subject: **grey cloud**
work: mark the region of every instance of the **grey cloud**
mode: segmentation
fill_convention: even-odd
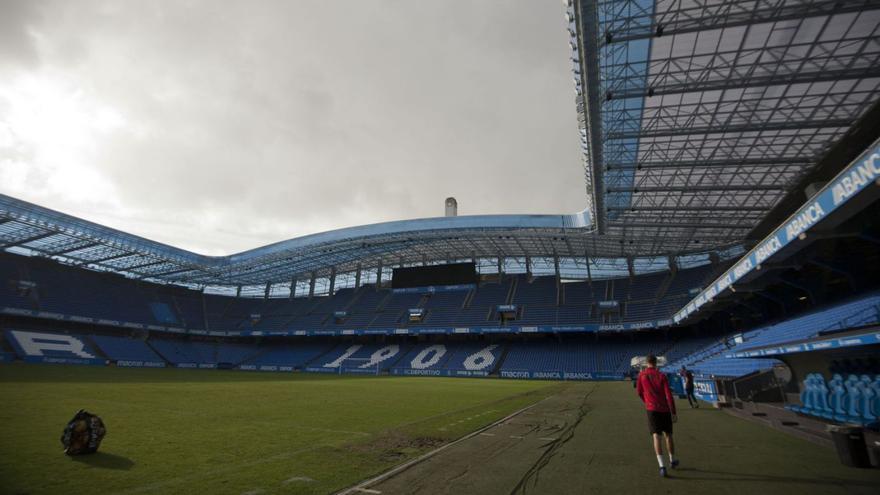
[[[38,61],[38,55],[35,45],[35,39],[30,30],[35,23],[39,22],[40,18],[39,6],[36,2],[25,0],[0,0],[0,69],[7,65],[20,64],[30,67],[34,66]]]
[[[437,2],[386,1],[212,2],[55,2],[43,9],[54,15],[2,21],[22,31],[32,22],[51,48],[43,62],[77,80],[87,93],[120,111],[128,125],[100,143],[94,166],[116,187],[124,204],[151,218],[126,224],[125,219],[107,217],[114,226],[144,228],[157,240],[213,252],[230,252],[320,229],[441,214],[443,197],[456,195],[462,213],[562,213],[581,209],[585,203],[563,9],[560,2],[509,1]],[[239,239],[203,242],[183,238],[202,215],[219,215],[244,230]],[[65,55],[58,44],[79,45],[76,55]],[[164,232],[156,218],[175,224]],[[47,204],[65,211],[69,204]]]

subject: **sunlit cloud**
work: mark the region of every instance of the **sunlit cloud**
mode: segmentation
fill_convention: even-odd
[[[393,0],[226,1],[45,0],[0,4],[0,192],[148,238],[207,254],[227,254],[301,235],[367,223],[442,215],[445,196],[457,196],[462,214],[499,213],[562,213],[582,210],[585,203],[567,37],[562,4],[528,1],[416,2]]]

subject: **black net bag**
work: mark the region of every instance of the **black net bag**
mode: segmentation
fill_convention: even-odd
[[[103,438],[106,434],[106,429],[103,422],[99,416],[90,413],[84,410],[80,410],[76,414],[67,424],[61,437],[61,441],[64,447],[64,454],[71,455],[90,454],[97,451]]]

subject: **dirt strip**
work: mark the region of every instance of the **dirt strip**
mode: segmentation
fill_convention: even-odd
[[[580,383],[571,385],[558,394],[542,401],[531,408],[446,449],[427,460],[413,465],[377,483],[358,486],[382,493],[399,494],[525,493],[539,480],[542,470],[568,441],[573,438],[577,427],[588,413],[587,400],[596,384]]]

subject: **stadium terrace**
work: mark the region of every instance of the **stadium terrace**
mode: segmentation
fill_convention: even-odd
[[[583,211],[559,214],[458,216],[447,199],[446,216],[361,225],[289,239],[228,256],[203,256],[0,193],[0,386],[11,434],[0,448],[0,490],[25,493],[89,492],[334,493],[615,493],[658,490],[659,475],[682,479],[682,493],[757,491],[826,492],[831,484],[851,493],[876,493],[880,480],[869,468],[880,444],[880,33],[880,3],[860,0],[721,0],[710,2],[666,0],[568,0],[564,1],[577,117],[571,128],[581,145],[586,193]],[[45,425],[81,408],[100,409],[108,434],[101,451],[78,464],[46,450]],[[669,438],[668,458],[646,452],[645,407],[652,434]],[[647,405],[668,391],[678,398],[656,410]],[[680,460],[672,457],[671,436],[674,420],[679,436]]]

